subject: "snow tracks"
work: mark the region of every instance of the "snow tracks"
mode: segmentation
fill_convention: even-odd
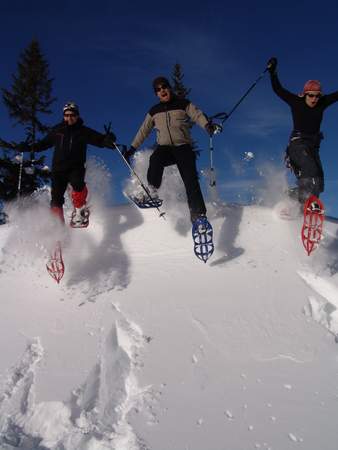
[[[140,406],[144,392],[139,388],[135,374],[138,364],[138,355],[144,341],[141,330],[135,325],[126,320],[118,310],[119,317],[108,332],[102,331],[97,362],[82,385],[71,393],[70,398],[67,402],[55,401],[36,403],[35,398],[36,379],[44,356],[44,351],[39,338],[33,339],[28,345],[21,359],[9,372],[0,395],[0,449],[20,448],[26,450],[44,450],[48,449],[61,450],[105,450],[112,449],[137,450],[144,447],[128,422],[128,414]]]

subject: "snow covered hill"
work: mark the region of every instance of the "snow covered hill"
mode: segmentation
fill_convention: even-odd
[[[185,202],[176,207],[166,198],[167,220],[160,219],[154,209],[143,212],[132,205],[107,207],[93,200],[90,228],[81,230],[66,229],[64,255],[66,271],[60,286],[49,277],[45,269],[48,243],[63,233],[45,215],[47,204],[11,213],[11,223],[0,227],[1,338],[0,343],[0,449],[61,450],[239,450],[258,449],[287,450],[296,448],[310,450],[336,450],[338,437],[336,422],[338,407],[338,348],[333,334],[338,333],[338,227],[334,221],[327,222],[325,238],[312,257],[307,256],[300,242],[300,221],[281,221],[274,208],[261,206],[209,205],[209,217],[214,227],[216,250],[206,265],[193,255],[190,225],[185,218]]]

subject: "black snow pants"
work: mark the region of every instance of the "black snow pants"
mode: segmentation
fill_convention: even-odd
[[[82,167],[73,168],[63,171],[52,171],[51,180],[51,207],[62,207],[64,203],[64,195],[67,188],[68,183],[70,184],[75,192],[80,192],[84,189],[85,185],[85,167],[81,166]]]
[[[160,187],[162,180],[164,168],[171,165],[176,164],[184,184],[186,192],[192,221],[200,214],[206,214],[206,208],[200,186],[196,166],[196,155],[191,146],[189,145],[182,145],[180,146],[158,146],[152,154],[150,158],[149,166],[147,174],[147,179],[149,184],[156,188]]]
[[[297,132],[293,132],[291,135],[288,147],[286,152],[289,158],[291,167],[297,179],[298,189],[298,201],[303,204],[306,200],[308,196],[312,194],[318,197],[320,193],[324,191],[324,174],[319,154],[319,148],[321,139],[323,138],[321,133],[314,135],[307,135]]]

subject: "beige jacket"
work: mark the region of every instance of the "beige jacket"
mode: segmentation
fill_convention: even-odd
[[[149,135],[154,127],[157,134],[156,140],[158,145],[163,145],[178,146],[186,144],[192,144],[190,132],[191,124],[190,119],[203,128],[207,125],[208,120],[204,113],[200,110],[187,99],[180,99],[175,96],[168,103],[160,103],[151,108],[133,140],[131,145],[136,149],[140,146]]]

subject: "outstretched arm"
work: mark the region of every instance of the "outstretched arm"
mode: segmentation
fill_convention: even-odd
[[[138,131],[132,142],[131,146],[132,148],[136,149],[140,146],[149,135],[151,132],[154,126],[154,122],[152,116],[148,113],[146,116],[144,121]]]
[[[208,124],[208,120],[205,114],[193,104],[190,101],[186,108],[186,112],[193,122],[197,123],[200,127],[205,129]]]
[[[295,94],[292,93],[284,88],[281,84],[278,77],[276,71],[274,74],[270,74],[271,82],[272,87],[275,93],[283,100],[290,105],[291,104],[296,100],[298,100],[299,97]]]
[[[49,133],[46,137],[41,140],[34,143],[35,144],[27,145],[24,141],[24,143],[19,144],[22,145],[23,150],[19,151],[26,152],[32,152],[30,151],[39,152],[46,150],[50,148],[54,145],[54,135],[53,133]]]
[[[325,107],[325,108],[338,101],[338,91],[336,91],[329,94],[323,96],[322,100],[324,101]]]
[[[47,135],[45,138],[33,144],[28,144],[28,142],[27,141],[23,141],[19,143],[11,142],[10,143],[5,141],[0,138],[0,147],[7,148],[17,151],[22,152],[32,152],[30,151],[38,152],[43,151],[49,148],[53,145],[53,140],[51,136],[52,135]]]
[[[277,72],[277,58],[273,57],[271,58],[270,58],[267,64],[267,68],[270,74],[271,84],[274,92],[283,100],[290,105],[291,104],[296,100],[298,99],[298,96],[285,89],[281,84],[278,77]]]

